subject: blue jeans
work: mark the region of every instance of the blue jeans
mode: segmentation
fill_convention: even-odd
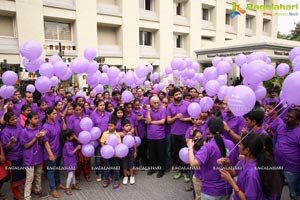
[[[96,146],[95,153],[95,163],[96,171],[96,175],[103,175],[103,171],[99,169],[101,166],[101,158],[100,156],[101,146],[100,144],[97,148]]]
[[[166,154],[165,163],[165,167],[166,169],[170,168],[172,164],[171,161],[171,136],[170,134],[166,134]]]
[[[288,184],[290,198],[293,200],[296,200],[300,195],[300,172],[295,172],[283,171],[285,179]]]
[[[62,157],[57,157],[55,161],[46,160],[47,170],[47,175],[50,188],[50,191],[52,191],[56,190],[56,186],[60,185],[61,183],[60,177],[59,168],[61,161]],[[55,169],[56,168],[58,169]]]
[[[107,168],[104,173],[104,180],[109,180],[109,174],[110,170],[113,170],[114,174],[114,181],[120,181],[120,170],[119,159],[115,157],[114,157],[110,159],[104,159],[104,166]]]

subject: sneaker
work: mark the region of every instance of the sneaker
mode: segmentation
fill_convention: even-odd
[[[157,171],[155,170],[149,170],[147,173],[147,175],[151,175],[155,173]]]
[[[131,185],[135,183],[135,179],[132,175],[130,178],[130,183]]]
[[[184,173],[183,176],[184,176],[184,180],[186,183],[190,182],[190,178],[189,175]]]
[[[177,172],[179,173],[175,174],[173,178],[176,180],[180,179],[182,177],[182,173],[181,172]]]
[[[126,185],[128,184],[128,177],[127,176],[123,178],[123,184]]]
[[[101,175],[97,175],[97,179],[96,180],[97,182],[101,182],[102,180]]]
[[[160,170],[157,174],[157,178],[159,178],[163,177],[164,173],[164,172]]]

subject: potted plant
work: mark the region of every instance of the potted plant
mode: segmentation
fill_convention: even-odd
[[[63,51],[67,48],[66,47],[65,45],[62,45],[62,49]]]

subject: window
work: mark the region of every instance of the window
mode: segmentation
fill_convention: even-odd
[[[152,32],[142,31],[139,32],[140,43],[139,41],[140,45],[145,46],[152,46]]]
[[[176,48],[183,48],[183,36],[181,35],[176,35]]]
[[[0,14],[0,38],[1,36],[8,37],[13,37],[15,36],[14,31],[14,21],[12,16],[1,16]]]
[[[252,23],[252,19],[250,18],[246,18],[246,28],[251,29],[252,28],[251,23]]]
[[[202,8],[202,20],[209,21],[209,9],[205,8]]]
[[[45,39],[52,40],[61,40],[70,41],[72,40],[71,31],[71,24],[66,23],[52,22],[46,22],[44,23],[45,31]]]
[[[147,10],[151,10],[151,1],[153,0],[140,0],[139,2],[141,10],[142,9]]]
[[[269,21],[265,20],[267,21],[263,21],[263,32],[269,32],[270,28],[270,21],[268,20]]]
[[[182,3],[177,3],[176,10],[176,15],[183,15],[182,8],[183,10]]]
[[[225,20],[226,25],[231,25],[231,21],[230,14],[226,13]]]

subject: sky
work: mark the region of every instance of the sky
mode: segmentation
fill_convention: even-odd
[[[298,13],[298,16],[279,16],[278,19],[278,31],[285,34],[289,34],[291,29],[294,29],[295,25],[294,24],[295,22],[299,22],[300,20],[300,2],[296,0],[279,0],[279,3],[284,4],[290,4],[294,5],[294,4],[298,3],[299,9],[298,11],[292,11]],[[283,11],[286,12],[288,11]]]

